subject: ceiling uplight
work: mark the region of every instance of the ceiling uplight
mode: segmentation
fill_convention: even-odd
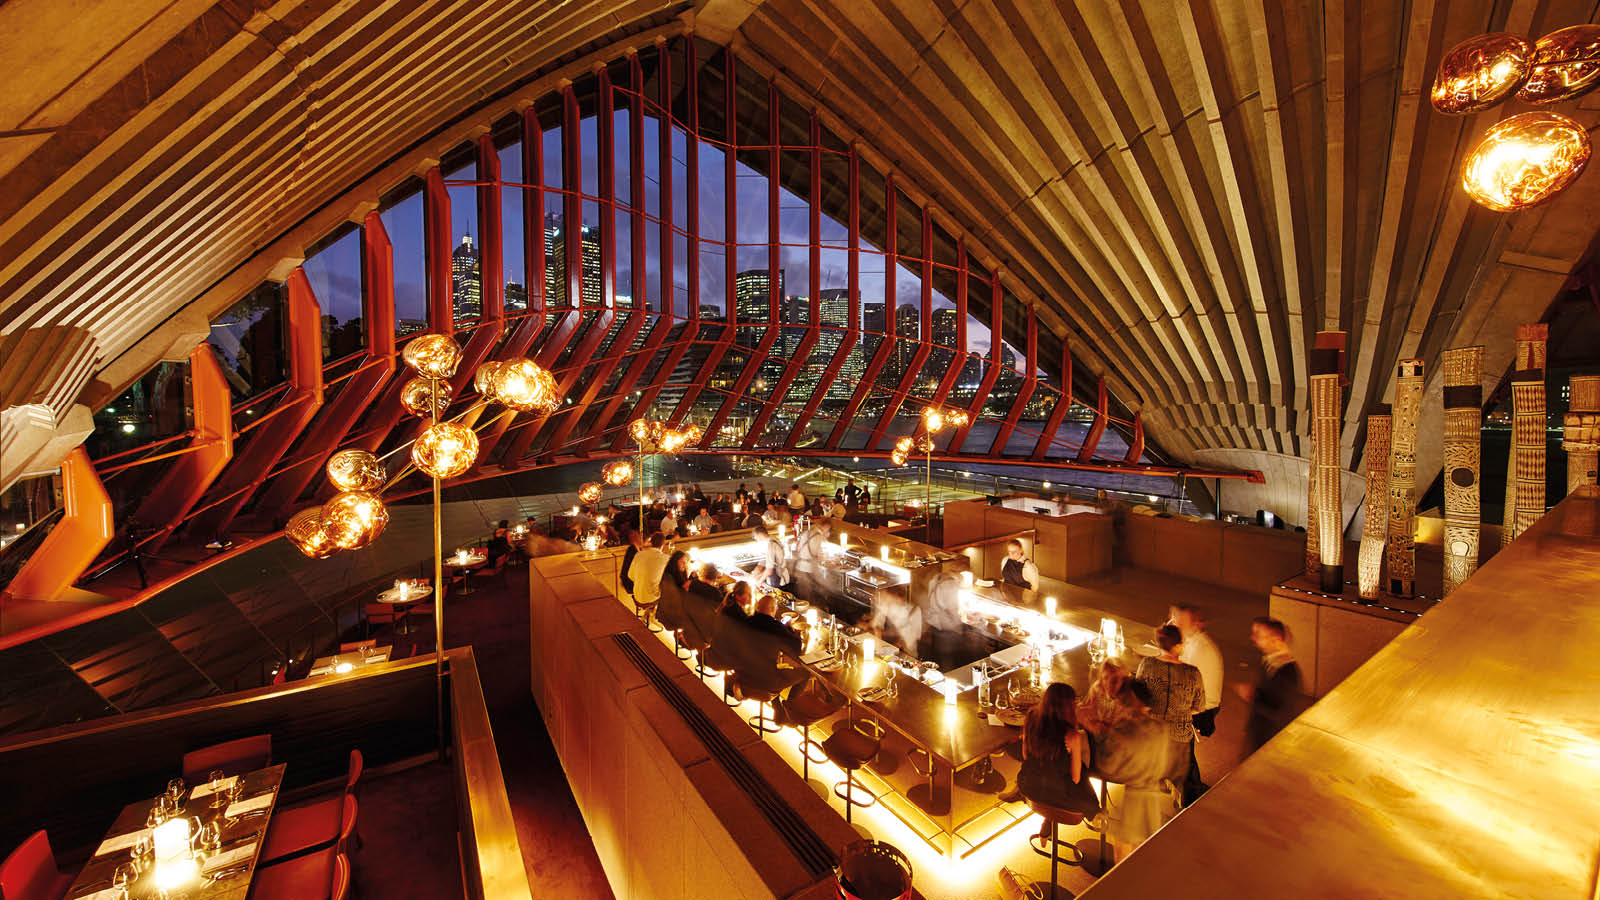
[[[126,423],[121,426],[122,433],[131,434],[135,432],[136,426],[131,423]]]

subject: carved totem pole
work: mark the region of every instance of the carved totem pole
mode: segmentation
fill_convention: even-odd
[[[1414,549],[1414,492],[1416,469],[1415,455],[1417,422],[1423,384],[1423,360],[1406,359],[1399,362],[1394,394],[1390,468],[1387,555],[1389,593],[1395,597],[1408,598],[1414,595],[1415,554]]]
[[[1544,374],[1548,325],[1520,325],[1517,330],[1516,361],[1512,376],[1513,422],[1511,456],[1512,490],[1507,497],[1502,546],[1508,544],[1542,516],[1545,510],[1546,440],[1546,400]]]
[[[1317,332],[1310,360],[1310,396],[1312,405],[1310,479],[1307,531],[1308,576],[1314,547],[1321,590],[1341,595],[1344,591],[1342,486],[1339,446],[1345,344],[1345,332]]]
[[[1479,554],[1481,429],[1483,400],[1480,374],[1483,346],[1473,346],[1442,351],[1441,358],[1443,367],[1445,528],[1443,594],[1447,596],[1477,568]]]
[[[1367,482],[1364,527],[1359,549],[1358,570],[1358,590],[1363,599],[1376,599],[1382,587],[1381,576],[1388,522],[1392,418],[1390,407],[1385,403],[1374,407],[1367,417],[1366,448],[1364,455],[1367,467]]]
[[[1600,423],[1600,375],[1571,376],[1569,384],[1569,410],[1564,416],[1563,449],[1568,453],[1567,491],[1569,495],[1583,485],[1597,484],[1597,467],[1600,463]]]

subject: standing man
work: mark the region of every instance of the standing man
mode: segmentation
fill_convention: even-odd
[[[1020,540],[1012,539],[1007,542],[1007,555],[1002,564],[1001,574],[1003,583],[1022,588],[1025,591],[1037,591],[1040,586],[1040,579],[1037,568],[1033,561],[1025,556],[1023,544]]]
[[[768,503],[767,495],[763,483],[758,481],[756,484],[755,503],[765,507]]]
[[[844,489],[844,496],[846,508],[850,512],[855,512],[858,506],[859,498],[859,491],[854,482],[853,478],[847,479],[847,484]]]
[[[623,556],[620,569],[619,580],[623,590],[630,595],[634,595],[635,583],[631,574],[631,567],[634,562],[639,551],[645,547],[644,535],[637,529],[629,529],[627,535],[628,546]],[[530,544],[534,532],[530,527]]]
[[[798,515],[804,512],[806,502],[805,497],[798,483],[794,483],[790,491],[787,496],[787,504],[792,514]]]
[[[1197,606],[1181,604],[1169,608],[1169,622],[1179,628],[1183,638],[1179,660],[1198,669],[1201,673],[1205,696],[1204,709],[1193,717],[1194,729],[1198,737],[1210,737],[1215,731],[1215,719],[1219,712],[1224,670],[1222,657],[1216,643],[1205,630],[1206,622],[1203,610]],[[1200,776],[1192,742],[1190,767],[1183,786],[1185,807],[1193,802],[1208,788]]]
[[[1288,630],[1281,621],[1267,617],[1258,617],[1251,625],[1251,642],[1264,655],[1254,685],[1235,685],[1239,695],[1251,704],[1246,736],[1247,747],[1251,753],[1264,744],[1298,714],[1301,703],[1301,673],[1288,645]]]
[[[758,524],[752,528],[752,534],[758,544],[764,544],[762,560],[752,574],[756,582],[780,589],[790,581],[789,566],[783,546],[770,534],[765,526]]]
[[[667,566],[668,557],[661,549],[665,541],[661,532],[650,535],[647,547],[639,551],[634,559],[632,571],[635,605],[648,624],[656,609],[661,595],[661,582]]]
[[[795,567],[802,596],[809,602],[816,603],[821,592],[822,560],[825,552],[824,548],[831,532],[831,520],[825,517],[812,520],[808,528],[797,535],[797,543]]]

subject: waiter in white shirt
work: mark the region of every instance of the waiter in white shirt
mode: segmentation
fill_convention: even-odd
[[[787,504],[792,514],[798,515],[804,511],[806,504],[805,497],[798,483],[794,483],[791,488],[787,496]]]
[[[1203,610],[1196,606],[1180,604],[1169,608],[1169,621],[1182,632],[1183,640],[1179,656],[1181,662],[1194,666],[1200,671],[1205,697],[1203,710],[1192,717],[1197,736],[1208,737],[1215,733],[1215,720],[1219,711],[1224,677],[1224,667],[1221,653],[1215,642],[1205,630],[1206,622]],[[1208,788],[1198,772],[1197,760],[1192,759],[1183,787],[1185,807],[1196,799]],[[1194,744],[1190,742],[1192,758]]]
[[[796,576],[802,595],[807,601],[815,603],[821,593],[822,561],[831,531],[831,521],[826,518],[816,518],[803,532],[798,532],[795,559]]]
[[[637,553],[632,563],[629,573],[634,582],[634,595],[635,603],[645,621],[649,622],[658,604],[661,592],[661,581],[666,569],[668,557],[661,549],[666,540],[660,532],[649,536],[647,547]]]
[[[763,525],[757,525],[752,528],[752,534],[758,544],[763,544],[763,556],[752,574],[756,582],[780,589],[790,581],[789,566],[783,546]]]

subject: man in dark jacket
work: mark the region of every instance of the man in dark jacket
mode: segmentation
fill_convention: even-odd
[[[636,555],[644,546],[643,535],[638,529],[629,529],[627,536],[628,545],[622,559],[619,578],[621,585],[626,592],[631,595],[634,590],[634,582],[630,575],[630,567]]]
[[[1250,752],[1258,749],[1295,717],[1302,708],[1301,673],[1288,647],[1288,630],[1280,620],[1262,617],[1254,620],[1251,629],[1251,641],[1263,655],[1254,685],[1238,685],[1238,692],[1251,706],[1247,727],[1247,746]]]

